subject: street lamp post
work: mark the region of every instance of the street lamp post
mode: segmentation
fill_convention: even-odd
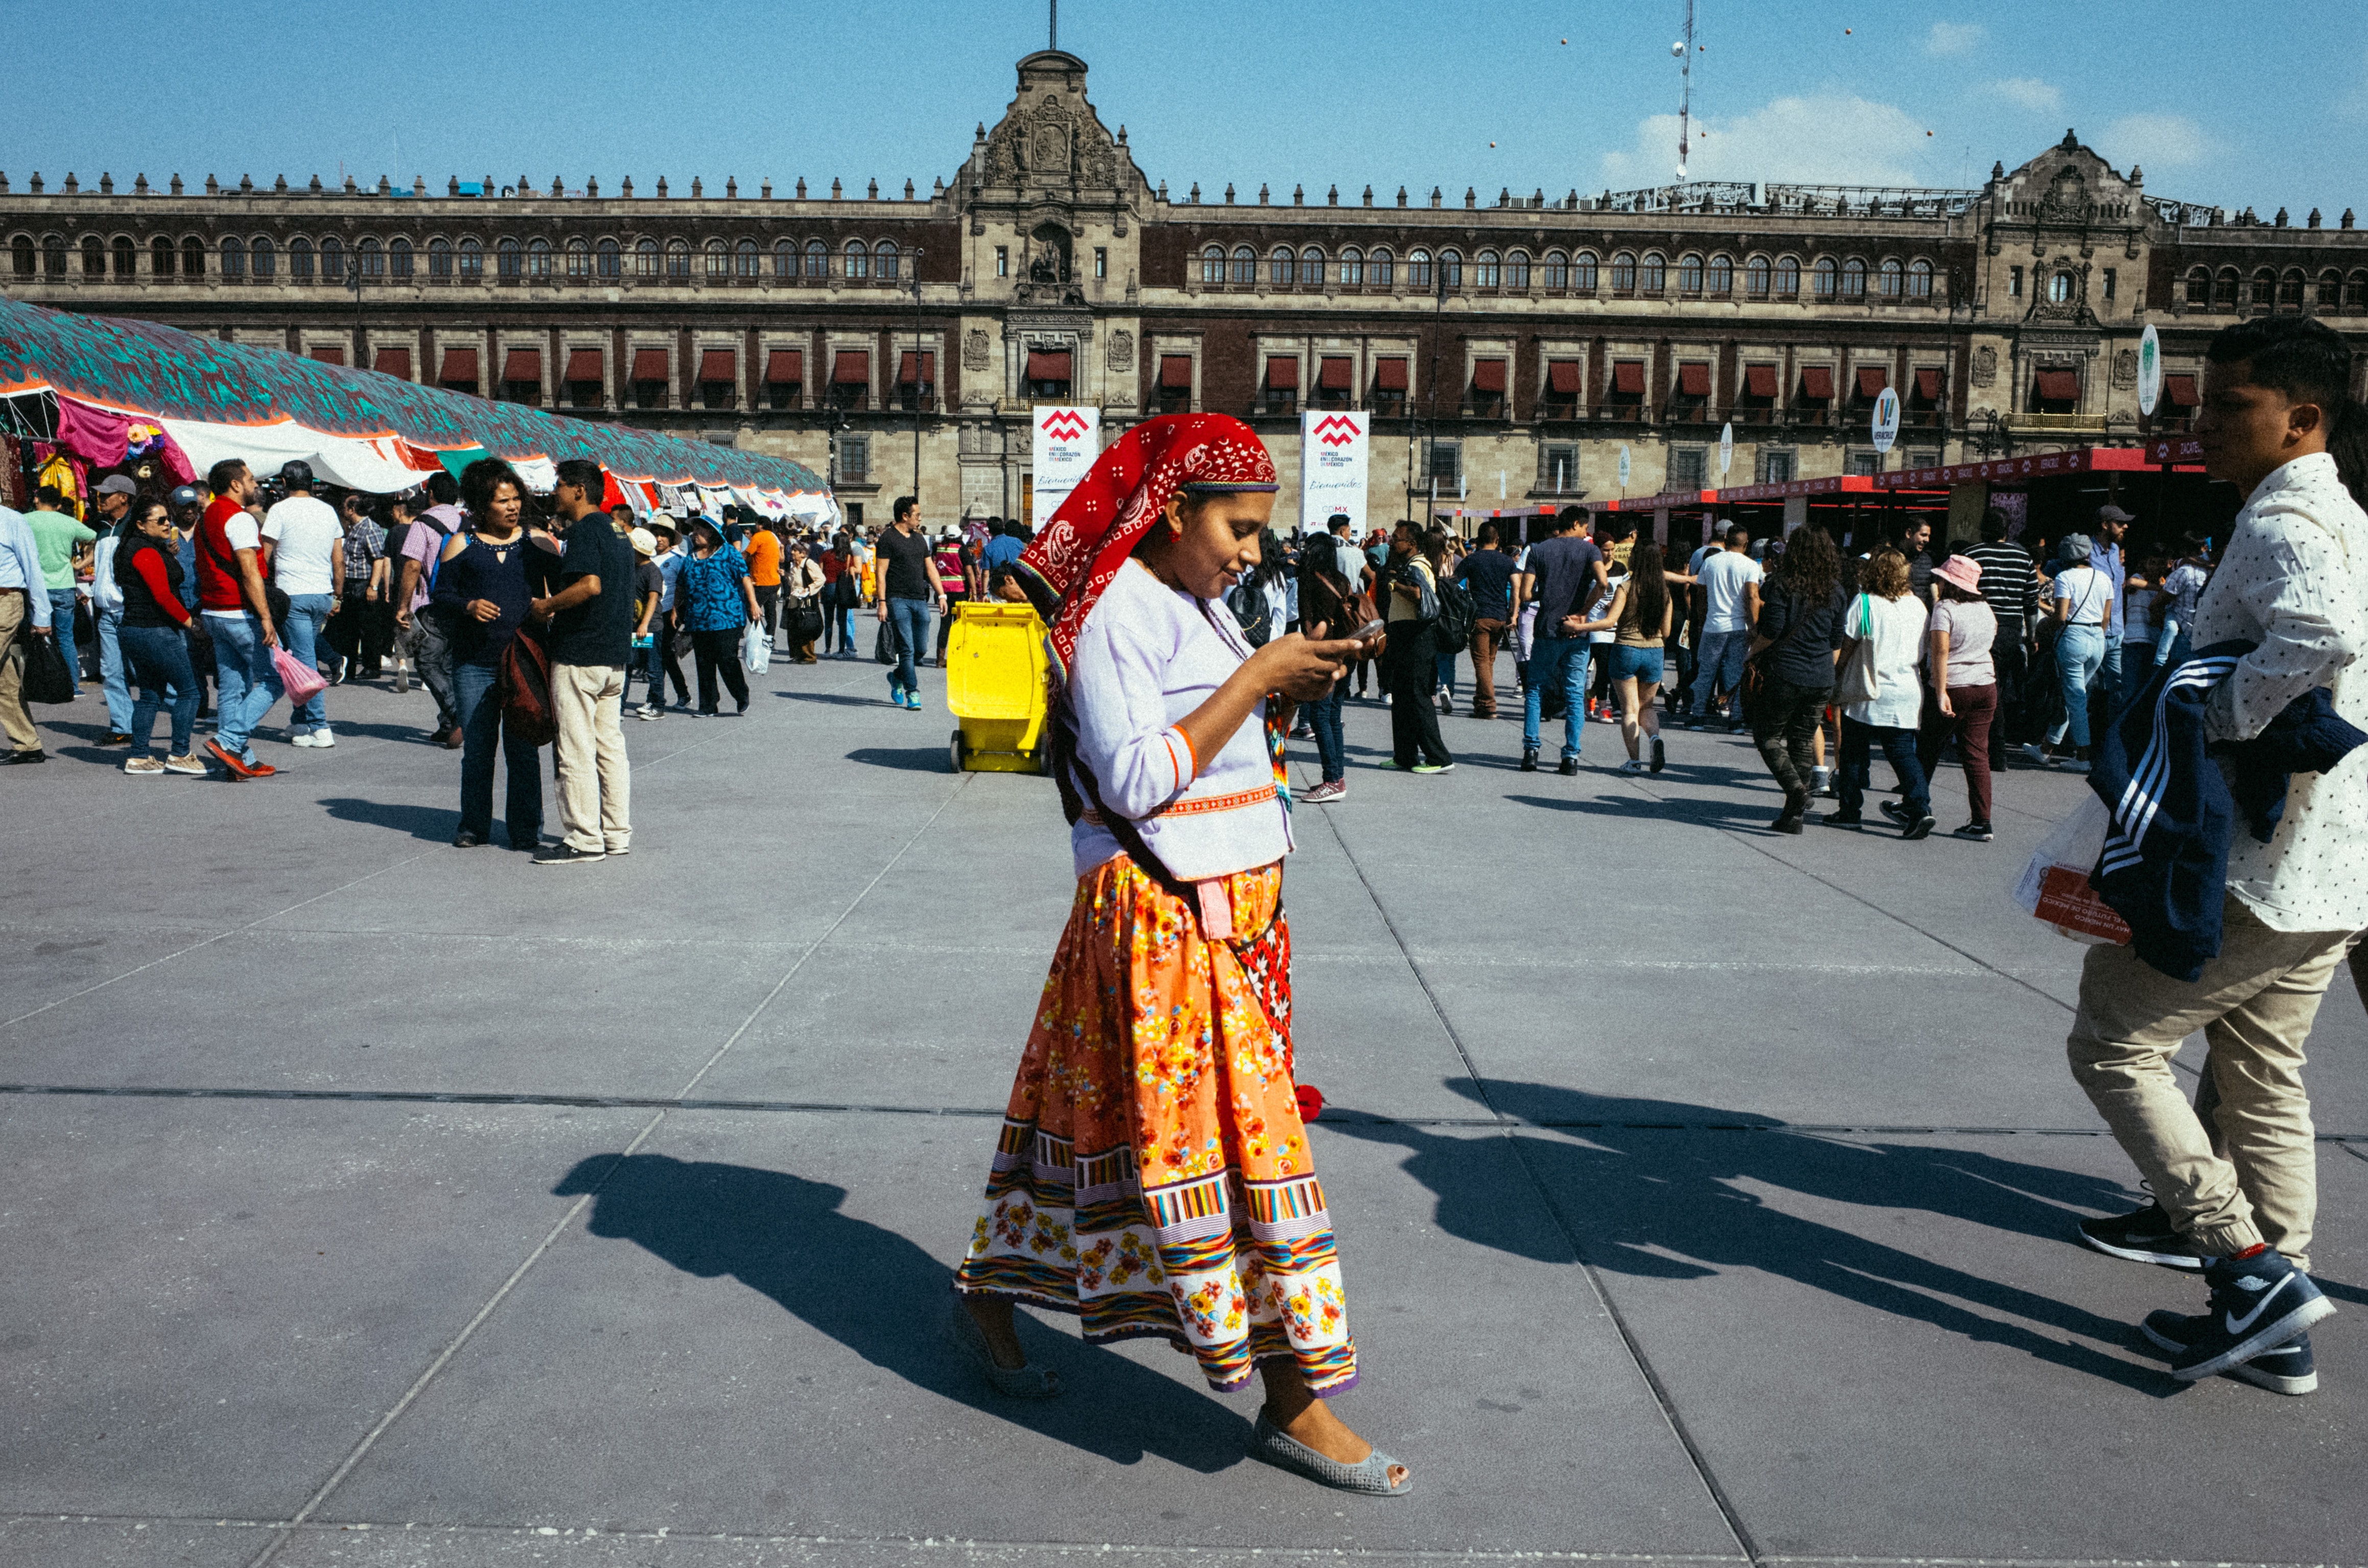
[[[915,377],[913,400],[914,416],[914,472],[913,491],[916,503],[921,494],[922,412],[926,394],[924,389],[931,383],[924,380],[925,356],[923,333],[921,261],[925,251],[916,245],[911,253],[912,278],[911,288],[915,309]]]
[[[1428,371],[1429,415],[1425,422],[1424,459],[1428,483],[1428,503],[1423,527],[1426,531],[1434,525],[1438,500],[1438,475],[1436,459],[1439,379],[1438,369],[1440,339],[1443,335],[1443,311],[1447,287],[1446,271],[1443,256],[1432,261],[1435,310]]]

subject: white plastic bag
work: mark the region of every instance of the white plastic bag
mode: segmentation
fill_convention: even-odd
[[[2100,857],[2112,815],[2095,794],[2084,791],[2078,806],[2058,822],[2031,858],[2012,893],[2015,902],[2024,912],[2051,925],[2061,935],[2085,943],[2127,945],[2133,937],[2127,924],[2105,903],[2089,879]]]
[[[751,626],[744,634],[742,644],[742,660],[746,672],[751,676],[762,676],[768,672],[773,646],[773,639],[759,627]]]

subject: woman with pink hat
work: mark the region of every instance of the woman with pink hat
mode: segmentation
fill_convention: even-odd
[[[1918,746],[1926,777],[1931,777],[1946,738],[1953,733],[1967,782],[1972,819],[1955,835],[1983,842],[1991,841],[1991,777],[1988,749],[1998,691],[1991,652],[1998,631],[1995,613],[1980,590],[1982,565],[1966,555],[1956,553],[1935,567],[1931,580],[1936,600],[1928,621],[1929,669],[1934,699],[1926,710]]]

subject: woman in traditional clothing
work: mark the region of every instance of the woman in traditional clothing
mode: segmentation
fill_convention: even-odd
[[[1359,1437],[1323,1403],[1357,1380],[1334,1235],[1295,1095],[1290,1030],[1289,937],[1281,904],[1281,857],[1292,847],[1281,746],[1292,701],[1324,696],[1359,652],[1356,642],[1288,634],[1251,651],[1223,599],[1257,564],[1277,484],[1274,464],[1254,433],[1235,418],[1167,415],[1138,426],[1103,455],[1019,562],[1021,580],[1046,616],[1055,665],[1051,750],[1071,829],[1078,889],[1016,1078],[982,1213],[957,1276],[953,1331],[999,1392],[1040,1399],[1059,1392],[1053,1373],[1029,1361],[1013,1328],[1015,1301],[1079,1314],[1088,1342],[1156,1335],[1193,1355],[1212,1388],[1229,1392],[1261,1373],[1266,1393],[1251,1454],[1341,1490],[1395,1496],[1412,1488],[1407,1470]]]

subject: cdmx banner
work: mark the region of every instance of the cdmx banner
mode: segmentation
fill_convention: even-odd
[[[1040,405],[1033,410],[1031,517],[1030,527],[1042,528],[1099,456],[1099,408]]]
[[[1346,514],[1350,519],[1353,538],[1362,539],[1367,529],[1367,484],[1371,417],[1367,413],[1310,410],[1302,413],[1301,530],[1322,531],[1332,516]]]

